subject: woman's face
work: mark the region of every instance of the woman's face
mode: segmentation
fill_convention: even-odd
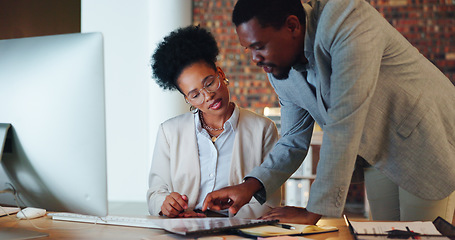
[[[215,70],[203,61],[200,61],[192,64],[185,68],[177,79],[177,85],[184,94],[188,102],[206,114],[221,115],[228,114],[228,110],[230,99],[230,95],[225,80],[225,76],[221,69]],[[220,81],[219,88],[213,87],[213,84],[218,82],[216,81]],[[213,91],[207,91],[207,89],[217,89]]]

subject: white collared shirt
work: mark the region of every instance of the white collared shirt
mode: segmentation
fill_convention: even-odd
[[[214,144],[210,136],[207,131],[203,128],[198,114],[194,114],[194,118],[196,126],[196,134],[199,153],[199,157],[201,177],[199,197],[195,207],[197,209],[201,209],[204,200],[207,194],[211,192],[222,188],[228,186],[230,177],[231,161],[238,120],[239,118],[239,110],[236,105],[231,116],[224,124],[224,130],[218,137]]]

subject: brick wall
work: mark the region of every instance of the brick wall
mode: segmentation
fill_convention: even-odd
[[[220,48],[219,63],[230,80],[231,99],[243,107],[248,108],[261,114],[264,107],[275,107],[279,106],[277,98],[262,69],[251,63],[250,56],[239,44],[234,26],[231,22],[231,14],[236,0],[193,0],[193,24],[199,24],[203,27],[209,29],[215,36]],[[445,73],[451,81],[455,83],[455,0],[368,0],[372,5],[424,55]]]
[[[373,6],[400,32],[425,56],[431,61],[455,84],[455,0],[370,0],[370,4]]]

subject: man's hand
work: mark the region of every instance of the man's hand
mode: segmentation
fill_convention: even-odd
[[[273,220],[277,219],[281,222],[286,223],[294,223],[303,224],[314,225],[318,222],[321,217],[321,215],[310,212],[305,208],[297,207],[286,206],[284,207],[278,207],[273,209],[258,219],[267,220]]]
[[[229,208],[229,210],[232,214],[236,214],[242,206],[249,202],[254,194],[255,193],[262,188],[262,184],[258,180],[254,178],[248,178],[246,181],[238,185],[228,187],[209,193],[206,197],[203,204],[202,211],[209,209],[217,211]]]
[[[181,195],[177,192],[173,192],[167,196],[166,197],[161,207],[161,213],[166,216],[171,217],[178,217],[178,215],[186,209],[188,208],[188,197],[185,195]]]

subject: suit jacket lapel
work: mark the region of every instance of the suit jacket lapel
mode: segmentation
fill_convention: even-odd
[[[311,88],[309,83],[304,77],[302,73],[292,69],[289,76],[290,77],[288,80],[292,79],[292,83],[295,87],[290,87],[294,92],[292,96],[296,96],[297,100],[296,104],[307,110],[316,122],[321,126],[325,124],[325,120],[323,115],[321,114],[321,110],[325,110],[320,108],[320,105],[318,99],[321,99],[320,88],[318,81],[317,82],[315,93]],[[308,73],[308,75],[315,73],[311,69]]]

